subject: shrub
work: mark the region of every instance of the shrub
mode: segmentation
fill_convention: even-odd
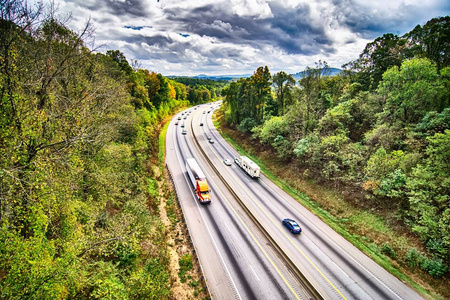
[[[407,264],[410,268],[417,268],[419,265],[420,267],[421,262],[423,259],[423,255],[420,253],[414,248],[412,248],[407,252],[405,256],[405,260]]]
[[[237,126],[238,130],[244,133],[251,133],[252,129],[256,126],[258,125],[255,119],[251,118],[246,118]]]
[[[438,258],[439,259],[432,259],[426,258],[422,261],[421,266],[421,268],[425,271],[429,273],[432,277],[436,278],[440,278],[441,277],[446,273],[448,268],[445,264],[442,259]]]
[[[380,250],[381,252],[382,253],[390,257],[391,258],[395,259],[397,255],[394,249],[391,248],[390,245],[389,245],[385,243],[385,244],[382,245]]]

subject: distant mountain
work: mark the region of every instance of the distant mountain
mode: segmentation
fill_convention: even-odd
[[[247,78],[251,76],[252,76],[252,74],[232,75],[214,75],[198,74],[200,75],[190,76],[165,76],[169,78],[182,77],[198,79],[206,79],[218,81],[230,81],[242,78]]]
[[[165,77],[172,78],[182,78],[207,79],[217,81],[231,81],[236,80],[242,78],[247,78],[252,76],[253,74],[228,75],[214,75],[198,74],[200,75],[190,76],[177,76],[173,75],[171,76],[167,76]],[[338,68],[328,68],[326,73],[325,75],[325,70],[322,75],[325,76],[334,76],[340,73],[342,70]],[[306,71],[302,71],[294,74],[290,74],[295,78],[293,79],[298,80],[304,77]]]
[[[322,75],[325,76],[334,76],[339,74],[342,70],[338,68],[329,68],[325,71],[326,70],[322,69]],[[305,75],[305,71],[303,71],[293,74],[291,74],[294,78],[296,80],[302,79]]]

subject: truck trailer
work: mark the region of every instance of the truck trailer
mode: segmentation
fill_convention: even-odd
[[[235,157],[235,162],[247,173],[253,178],[259,178],[260,176],[260,167],[246,156]]]
[[[205,176],[198,164],[194,158],[186,158],[186,169],[189,177],[194,188],[194,192],[196,196],[201,204],[209,204],[211,201],[211,197],[209,187]]]

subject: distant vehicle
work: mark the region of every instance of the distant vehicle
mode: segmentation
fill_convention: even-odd
[[[259,178],[260,176],[260,167],[246,156],[235,157],[235,163],[239,165],[242,169],[252,177],[255,178]]]
[[[178,122],[176,122],[175,125],[178,125]]]
[[[212,112],[210,111],[206,112],[208,113]]]
[[[181,120],[181,117],[178,117],[178,120]]]
[[[182,125],[181,123],[181,128],[184,128],[185,127],[184,122]]]
[[[211,197],[209,187],[205,176],[198,164],[194,158],[186,158],[186,169],[189,177],[193,185],[195,194],[201,204],[207,204],[211,202]]]
[[[205,111],[203,111],[203,114],[205,114]]]
[[[187,117],[186,116],[182,119],[186,119]]]
[[[211,140],[211,136],[207,136],[207,139],[210,140]]]
[[[283,225],[288,228],[291,232],[292,233],[296,234],[300,234],[302,230],[298,223],[294,220],[286,218],[282,220]]]
[[[231,161],[228,159],[224,159],[223,161],[225,165],[230,166],[232,165]]]
[[[209,143],[214,144],[214,140],[209,140]]]
[[[200,126],[203,126],[203,123],[201,121]]]
[[[182,134],[185,135],[187,134],[187,130],[185,129],[183,129]]]

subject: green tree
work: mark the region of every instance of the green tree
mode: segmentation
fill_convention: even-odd
[[[434,62],[437,65],[438,71],[445,67],[450,66],[450,44],[449,40],[450,34],[450,16],[444,16],[446,17],[434,18],[427,22],[424,26],[418,25],[411,31],[404,36],[408,39],[409,44],[413,45],[411,50],[415,55],[427,58]]]
[[[402,50],[406,48],[406,40],[391,33],[387,33],[382,36],[377,38],[372,42],[368,43],[358,59],[343,66],[357,72],[356,81],[363,85],[367,89],[374,90],[378,87],[378,83],[382,80],[383,73],[388,69],[394,66],[400,66],[402,62],[406,57],[406,53]]]
[[[231,124],[238,125],[242,120],[242,109],[240,109],[240,100],[239,95],[240,85],[242,84],[242,80],[241,80],[237,82],[232,82],[228,87],[223,90],[223,94],[225,95],[225,102],[228,107],[229,107],[230,111],[229,119],[227,121],[231,123]]]
[[[276,97],[278,104],[279,109],[278,110],[278,115],[284,115],[285,111],[286,102],[290,99],[290,93],[295,84],[294,78],[290,75],[286,74],[283,70],[274,75],[272,80],[275,91]]]
[[[108,50],[106,53],[106,55],[112,58],[114,62],[116,62],[121,70],[127,75],[125,76],[131,76],[133,72],[134,73],[132,68],[129,64],[124,54],[118,50]]]
[[[440,109],[441,101],[444,91],[444,87],[441,81],[434,65],[427,59],[411,59],[402,63],[401,68],[395,67],[390,69],[383,74],[383,80],[380,84],[378,91],[379,95],[385,99],[385,103],[383,112],[380,116],[384,121],[391,124],[398,123],[402,126],[420,121],[428,111]]]
[[[306,135],[311,132],[317,127],[318,121],[324,114],[326,110],[330,105],[326,98],[323,97],[322,90],[324,83],[323,76],[328,73],[329,68],[326,62],[319,61],[314,68],[307,67],[304,73],[305,75],[299,82],[302,92],[299,100],[297,106],[292,109],[293,111],[298,110],[302,113],[301,122],[303,123],[300,125],[302,134]]]
[[[271,88],[270,90],[271,82],[270,83],[271,77],[270,72],[267,66],[263,67],[258,67],[254,74],[250,77],[250,81],[248,87],[247,94],[248,92],[248,99],[250,103],[250,110],[251,116],[256,120],[258,124],[261,123],[264,117],[264,111],[265,103],[268,97],[271,97]]]
[[[406,183],[407,189],[406,193],[409,201],[409,209],[407,213],[408,217],[412,220],[411,225],[413,231],[418,233],[424,242],[431,246],[430,241],[434,241],[434,253],[440,257],[445,258],[448,264],[450,257],[450,168],[450,130],[446,130],[445,133],[438,133],[433,136],[428,138],[429,144],[426,150],[426,159],[420,164],[415,167]]]

